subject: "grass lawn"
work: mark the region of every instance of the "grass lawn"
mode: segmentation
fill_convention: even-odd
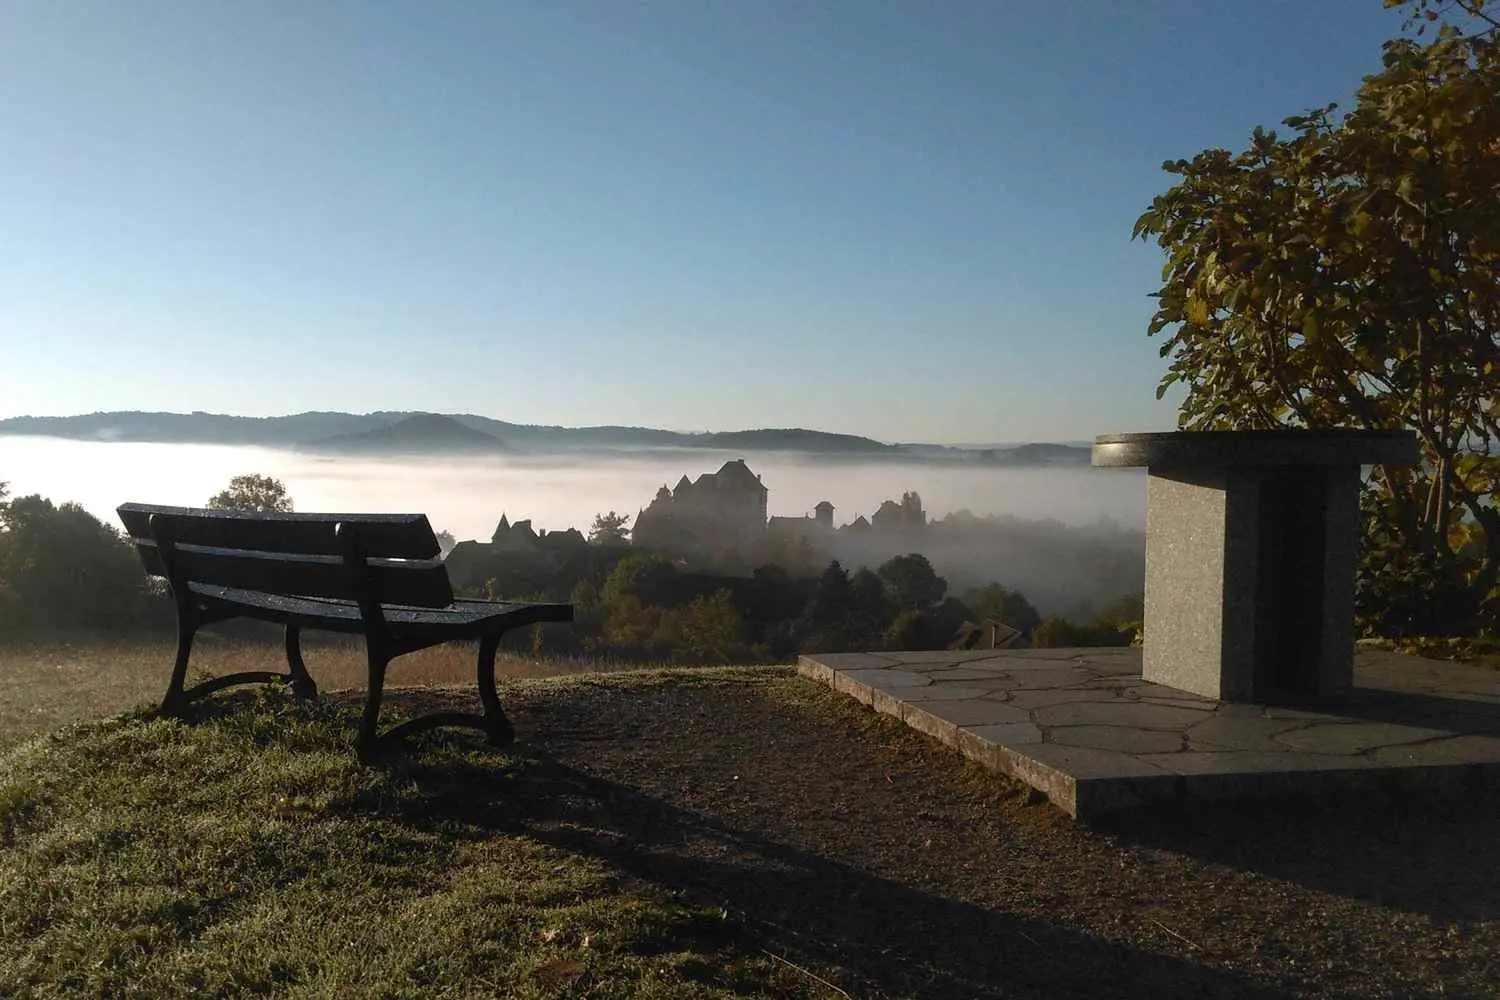
[[[491,751],[466,732],[429,734],[377,767],[359,767],[351,751],[359,693],[332,694],[311,705],[256,691],[212,699],[181,722],[128,713],[13,740],[0,754],[0,997],[292,996],[297,997],[858,997],[1495,996],[1500,978],[1500,810],[1490,798],[1450,810],[1414,801],[1349,800],[1151,814],[1084,828],[935,743],[783,669],[646,672],[511,680],[501,690],[521,738],[508,752]],[[102,680],[115,666],[96,649],[50,698],[118,710],[124,682]],[[387,719],[473,699],[471,688],[395,691]],[[165,665],[155,660],[140,696],[155,699]],[[44,714],[10,707],[7,719],[33,729]],[[27,662],[65,660],[33,650]],[[326,690],[330,673],[308,660]]]

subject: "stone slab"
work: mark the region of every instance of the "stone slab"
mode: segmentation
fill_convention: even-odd
[[[1141,729],[1123,725],[1087,725],[1085,726],[1057,727],[1051,730],[1051,743],[1063,745],[1117,751],[1136,755],[1180,752],[1183,748],[1185,738],[1181,733]]]
[[[1238,430],[1147,432],[1101,435],[1096,438],[1090,459],[1095,467],[1229,468],[1262,467],[1354,466],[1378,464],[1414,465],[1419,457],[1418,441],[1414,432],[1403,430],[1301,429],[1297,430]]]
[[[805,659],[813,659],[817,662],[836,670],[849,670],[867,668],[881,668],[894,666],[896,661],[878,654],[862,653],[833,653],[831,654],[820,654],[815,658],[802,657]]]
[[[1192,724],[1204,720],[1205,713],[1199,709],[1152,704],[1130,699],[1118,699],[1111,702],[1081,702],[1051,706],[1033,710],[1033,721],[1048,726],[1110,725],[1180,732]]]
[[[1019,651],[878,653],[879,667],[861,654],[803,655],[798,671],[959,750],[985,767],[1038,788],[1058,807],[1080,820],[1169,799],[1315,795],[1374,787],[1445,796],[1467,795],[1477,782],[1500,784],[1500,707],[1488,699],[1499,688],[1494,670],[1425,660],[1361,648],[1354,654],[1355,688],[1345,699],[1303,707],[1265,706],[1198,698],[1142,680],[1140,649]]]

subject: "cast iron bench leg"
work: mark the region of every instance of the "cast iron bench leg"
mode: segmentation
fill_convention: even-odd
[[[381,734],[378,730],[379,715],[385,671],[390,657],[372,647],[368,653],[370,677],[366,705],[357,743],[357,752],[360,760],[367,763],[373,760],[381,748],[398,742],[407,736],[443,726],[459,726],[481,730],[491,746],[505,747],[514,741],[514,730],[500,704],[496,689],[494,669],[500,638],[496,635],[481,639],[477,665],[477,677],[483,715],[463,712],[434,712],[406,721]]]
[[[477,668],[477,682],[484,711],[483,726],[490,744],[497,747],[507,746],[514,741],[514,729],[504,712],[497,695],[494,670],[496,656],[500,639],[498,635],[485,637],[481,640]]]
[[[285,629],[285,646],[289,669],[289,685],[294,695],[300,698],[316,698],[318,694],[316,683],[307,670],[300,651],[300,628],[288,624]]]
[[[189,658],[197,625],[179,614],[178,627],[178,640],[176,658],[168,689],[161,705],[160,712],[164,715],[171,715],[179,708],[184,700],[184,688]]]
[[[357,752],[360,759],[365,762],[374,757],[379,745],[378,724],[380,707],[382,699],[384,678],[389,659],[384,650],[367,639],[368,686],[366,703],[357,740]]]

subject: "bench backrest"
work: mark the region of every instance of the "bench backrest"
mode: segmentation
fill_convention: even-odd
[[[126,503],[117,511],[149,574],[180,584],[200,583],[291,597],[311,597],[424,607],[445,607],[455,598],[433,530],[424,514],[358,514],[276,513],[188,508]]]

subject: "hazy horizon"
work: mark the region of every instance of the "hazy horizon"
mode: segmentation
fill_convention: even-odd
[[[538,530],[588,529],[594,515],[611,509],[631,515],[647,505],[660,487],[717,470],[727,460],[742,457],[768,488],[770,515],[806,516],[821,499],[835,504],[835,522],[844,524],[911,489],[919,493],[931,518],[961,510],[1086,526],[1110,519],[1126,530],[1144,528],[1145,476],[1137,470],[1094,469],[1087,467],[976,467],[928,463],[823,461],[816,456],[703,449],[641,449],[628,454],[578,456],[536,454],[441,458],[327,456],[256,446],[90,441],[28,436],[0,436],[0,481],[9,481],[12,496],[38,493],[58,503],[77,502],[109,524],[118,526],[114,508],[129,501],[200,507],[237,473],[262,473],[282,479],[299,511],[426,512],[435,529],[452,531],[456,538],[486,540],[503,513],[513,521],[530,519]]]
[[[313,407],[296,411],[255,413],[227,410],[169,410],[149,409],[0,413],[0,420],[22,418],[63,419],[115,413],[161,414],[176,416],[208,415],[252,419],[273,419],[321,413],[349,413],[355,416],[371,416],[381,413],[427,413],[445,416],[476,416],[526,427],[562,428],[571,430],[610,427],[664,431],[686,435],[724,433],[757,430],[809,430],[832,434],[849,434],[889,444],[934,445],[946,447],[976,449],[1017,447],[1028,444],[1056,444],[1083,447],[1092,445],[1092,439],[1031,438],[1006,441],[884,439],[855,431],[831,431],[822,427],[794,427],[787,425],[704,427],[659,427],[610,421],[587,424],[539,424],[513,420],[502,414],[469,410],[405,410],[383,407],[359,411],[341,411],[323,407]],[[102,434],[95,438],[54,437],[57,440],[88,440],[111,441],[117,440]],[[0,437],[12,436],[25,437],[44,435],[6,435],[0,427]],[[1100,435],[1120,431],[1099,431]]]

